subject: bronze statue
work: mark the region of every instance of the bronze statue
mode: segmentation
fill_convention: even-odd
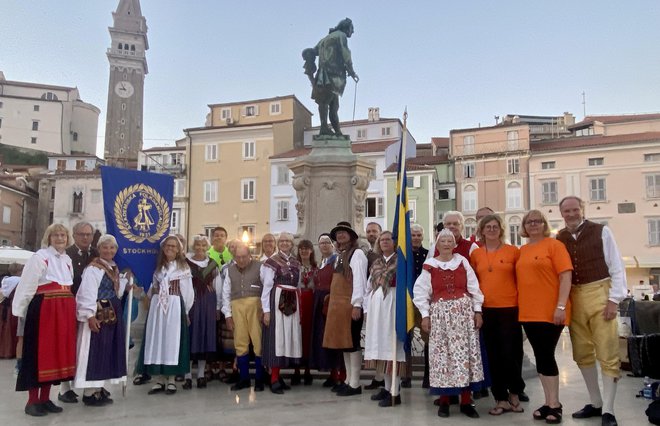
[[[346,75],[351,76],[357,84],[359,78],[353,69],[351,54],[346,40],[353,34],[354,30],[352,22],[349,18],[344,18],[335,28],[331,28],[328,35],[319,41],[316,47],[303,50],[302,56],[305,61],[304,67],[305,73],[312,84],[312,97],[318,105],[321,124],[320,135],[331,136],[343,136],[340,129],[338,113],[339,105],[339,97],[343,94],[346,83]],[[314,59],[319,56],[318,72]],[[328,125],[329,118],[332,130]]]

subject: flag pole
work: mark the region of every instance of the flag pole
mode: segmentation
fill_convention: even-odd
[[[407,190],[407,182],[403,182],[403,176],[405,176],[406,145],[407,141],[407,106],[404,111],[403,120],[402,138],[401,157],[399,160],[401,165],[398,178],[400,187],[399,207],[399,222],[401,222],[401,213],[405,214],[403,220],[405,221],[406,208],[402,213],[400,208],[402,205],[401,195]],[[396,405],[395,404],[396,376],[397,374],[397,341],[396,318],[396,310],[395,312],[394,331],[392,337],[393,352],[392,377],[390,393],[392,406]],[[397,246],[401,238],[400,229],[397,233]],[[402,285],[407,286],[407,283],[397,283],[397,285]],[[407,196],[405,200],[407,206]],[[401,260],[397,257],[397,262]],[[404,232],[404,240],[405,238],[405,230]]]
[[[122,396],[125,397],[128,377],[129,354],[130,338],[130,334],[132,314],[133,288],[133,278],[132,273],[129,279],[128,284],[130,286],[128,295],[127,304],[127,317],[125,345],[126,370],[126,376],[123,382],[122,387]]]

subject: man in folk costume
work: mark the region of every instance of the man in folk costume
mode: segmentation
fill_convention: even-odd
[[[572,316],[569,328],[573,351],[573,357],[581,371],[592,402],[580,410],[572,414],[572,418],[586,418],[602,416],[602,426],[616,426],[617,422],[614,413],[614,403],[618,381],[620,377],[620,365],[618,328],[617,321],[618,305],[626,296],[627,290],[626,275],[619,251],[611,231],[607,226],[584,220],[584,202],[576,196],[566,196],[558,205],[567,226],[558,233],[557,239],[565,245],[570,255],[574,267],[570,297],[572,308]],[[602,398],[598,382],[597,359],[600,363],[603,386]]]
[[[378,393],[372,395],[371,399],[379,402],[379,407],[387,407],[401,404],[400,390],[401,384],[401,377],[407,375],[405,353],[402,342],[395,337],[396,300],[396,282],[397,256],[391,231],[384,231],[379,236],[375,250],[380,256],[371,267],[368,282],[368,291],[365,295],[363,307],[366,318],[365,357],[368,366],[376,368],[377,373],[383,374],[385,383]],[[393,359],[396,358],[398,374],[394,383],[392,379]]]
[[[228,328],[233,331],[237,363],[240,376],[239,381],[231,387],[232,392],[251,387],[249,372],[249,345],[252,344],[255,357],[255,391],[264,391],[262,359],[262,331],[261,322],[262,314],[261,298],[263,287],[261,262],[251,258],[249,248],[244,245],[239,245],[235,252],[234,262],[228,267],[222,291],[222,308]]]
[[[300,271],[300,264],[292,253],[293,245],[293,236],[286,232],[279,235],[278,246],[278,252],[269,258],[261,267],[263,289],[261,297],[262,307],[264,314],[263,320],[265,328],[263,334],[263,361],[265,366],[271,369],[271,391],[276,394],[282,394],[289,388],[280,377],[280,369],[290,367],[298,364],[302,356],[302,342],[298,296],[297,289]]]
[[[323,348],[343,350],[348,383],[336,387],[337,396],[348,396],[361,394],[360,377],[362,358],[360,343],[360,335],[363,323],[362,307],[367,278],[367,259],[365,254],[358,246],[358,236],[348,222],[340,222],[331,232],[331,238],[338,243],[338,253],[330,289],[330,297],[323,344]]]
[[[83,221],[76,224],[72,229],[74,242],[71,246],[67,247],[66,252],[72,260],[73,272],[73,280],[72,291],[75,297],[80,286],[83,272],[93,258],[97,258],[99,254],[96,248],[92,247],[92,243],[94,236],[94,229],[90,223]],[[72,390],[71,383],[67,381],[61,383],[58,396],[58,400],[65,403],[78,403],[78,395]]]

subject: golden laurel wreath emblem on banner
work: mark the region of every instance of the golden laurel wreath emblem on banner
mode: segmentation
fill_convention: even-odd
[[[151,186],[140,183],[128,187],[118,193],[114,205],[114,215],[117,226],[122,236],[132,242],[141,243],[145,241],[156,242],[169,230],[170,214],[170,207],[163,197]],[[138,212],[129,218],[128,208],[134,205]]]

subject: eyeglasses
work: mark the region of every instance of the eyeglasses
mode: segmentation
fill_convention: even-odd
[[[537,225],[544,224],[544,221],[541,219],[530,219],[525,222],[526,225]]]

